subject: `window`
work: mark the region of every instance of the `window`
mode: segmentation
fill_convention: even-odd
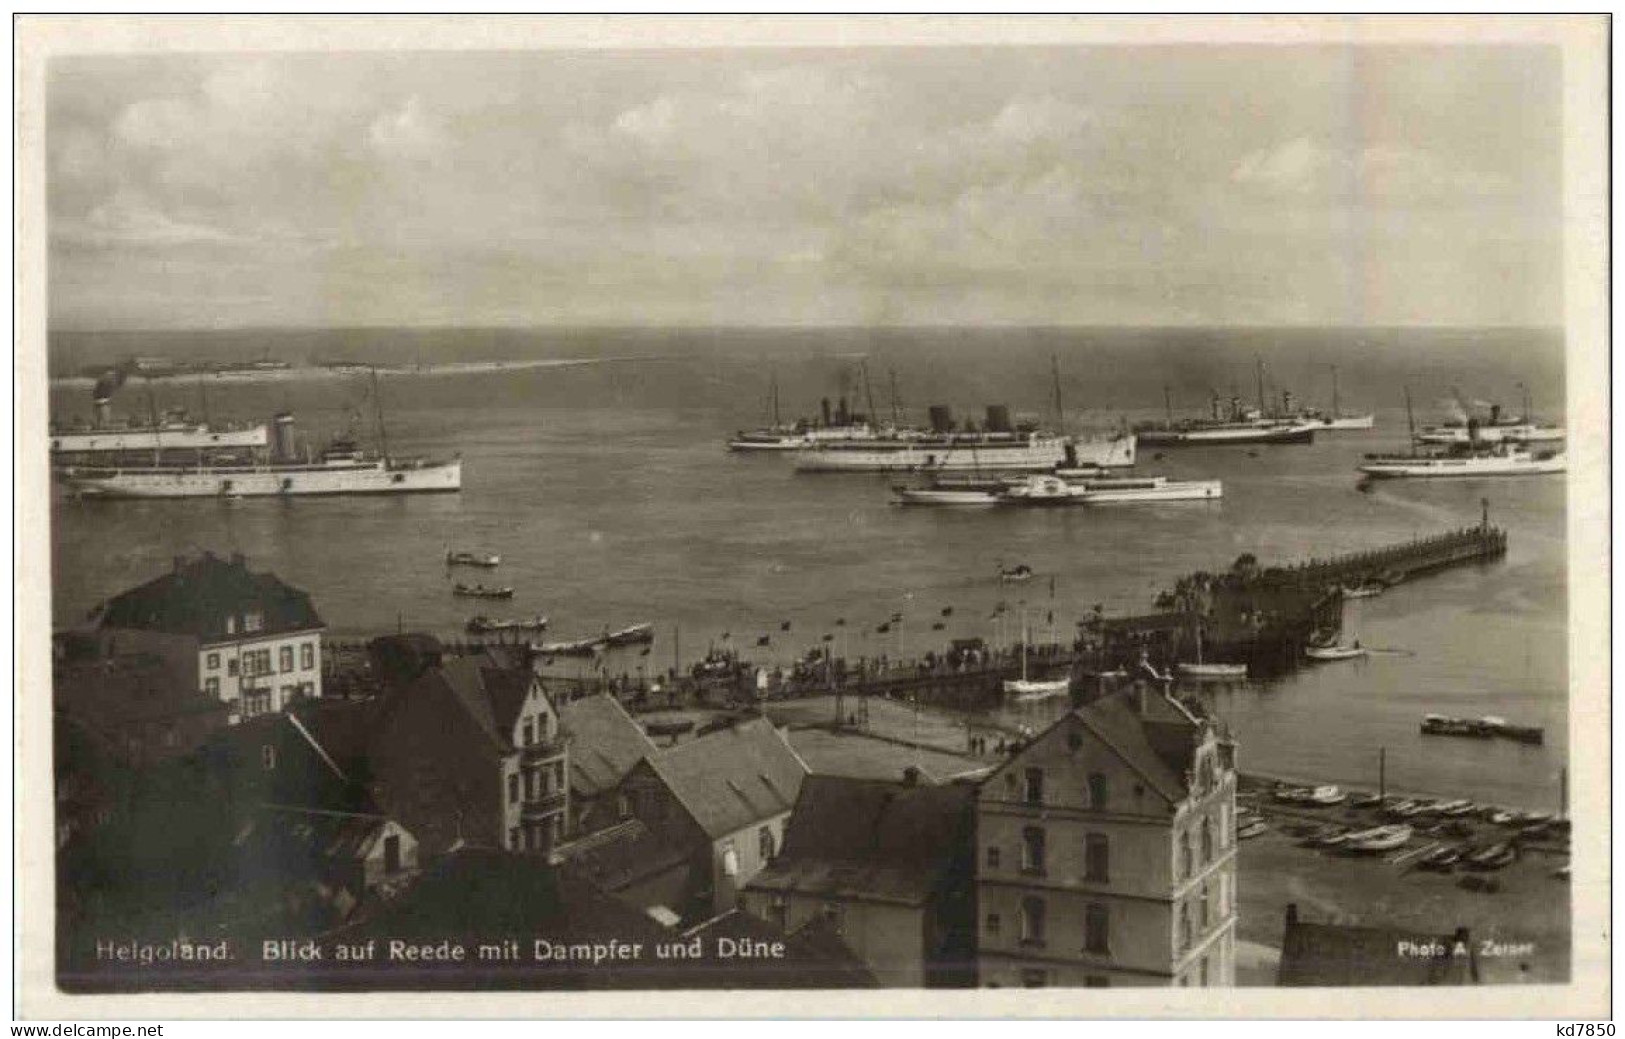
[[[1086,865],[1085,880],[1096,883],[1109,883],[1109,845],[1107,836],[1100,834],[1088,834],[1086,838]]]
[[[250,611],[243,614],[243,630],[246,632],[257,632],[263,629],[264,625],[264,616],[262,612],[258,611]]]
[[[758,834],[759,856],[764,863],[774,856],[774,835],[770,826],[762,826],[759,830]]]
[[[1110,953],[1109,909],[1102,903],[1090,903],[1085,909],[1085,933],[1084,948],[1086,952],[1097,954],[1106,954]]]
[[[628,819],[632,814],[632,803],[630,797],[625,793],[621,793],[617,795],[617,813],[620,819]]]
[[[988,846],[986,853],[986,865],[989,870],[996,870],[1000,868],[1000,848],[997,846]]]
[[[314,643],[307,642],[300,645],[300,667],[304,670],[309,670],[314,668]]]
[[[237,633],[237,619],[236,615],[228,615],[226,618],[226,632],[228,635]]]
[[[529,747],[535,743],[535,737],[534,724],[531,719],[525,718],[523,725],[523,746]]]
[[[1024,988],[1042,988],[1048,985],[1048,972],[1042,969],[1024,969],[1021,973],[1021,983]]]
[[[293,670],[294,655],[292,646],[281,646],[278,651],[278,668],[280,672],[287,672]]]
[[[986,918],[985,931],[991,937],[995,937],[999,936],[1001,929],[1001,918],[999,914],[995,913],[989,913]]]
[[[534,799],[537,795],[537,787],[538,775],[535,770],[525,770],[523,774],[525,794],[527,799]]]
[[[204,683],[204,692],[211,697],[218,697],[220,684],[218,676],[209,676]]]
[[[737,877],[740,871],[738,853],[735,847],[729,842],[723,846],[721,859],[724,874],[729,877]]]
[[[267,771],[275,770],[277,761],[276,747],[271,744],[264,744],[261,749],[262,768]]]
[[[788,926],[787,902],[783,896],[775,896],[770,903],[768,909],[768,921],[781,930],[787,930]]]
[[[297,699],[300,691],[298,685],[294,684],[280,686],[281,700],[282,704],[285,705]]]
[[[1089,775],[1087,780],[1088,786],[1089,805],[1091,809],[1100,810],[1106,809],[1108,798],[1108,788],[1106,778],[1104,774],[1096,772]]]
[[[1191,941],[1189,911],[1187,903],[1181,901],[1177,918],[1175,940],[1176,950],[1182,952],[1188,948]]]
[[[1028,827],[1023,830],[1022,855],[1022,872],[1041,874],[1045,872],[1045,831],[1038,827]]]
[[[267,713],[272,710],[271,702],[271,694],[269,690],[247,690],[243,699],[243,717],[253,717]]]
[[[510,802],[515,802],[519,800],[519,775],[516,773],[508,775],[508,798]]]
[[[1194,869],[1194,856],[1190,833],[1187,831],[1181,834],[1180,843],[1180,878],[1192,876]]]
[[[227,660],[227,672],[228,676],[237,676],[239,673],[239,661],[235,658]]]
[[[211,670],[217,670],[220,666],[220,654],[217,652],[210,652],[206,658],[206,669]]]
[[[401,868],[401,844],[399,835],[392,835],[385,838],[384,845],[384,871],[388,874],[393,874],[399,872]]]
[[[516,827],[510,830],[509,837],[509,846],[511,850],[519,850],[521,845],[521,830]]]
[[[1199,985],[1206,988],[1209,984],[1209,958],[1205,956],[1200,960],[1199,971]]]
[[[1110,988],[1110,978],[1105,976],[1094,975],[1090,975],[1085,977],[1085,988]]]
[[[1043,785],[1044,775],[1041,769],[1032,768],[1025,771],[1025,780],[1024,799],[1026,803],[1035,805],[1043,803]]]
[[[1210,905],[1208,884],[1204,882],[1200,887],[1198,904],[1199,908],[1197,919],[1199,926],[1204,934],[1210,924]]]
[[[1021,905],[1021,942],[1029,944],[1042,945],[1044,941],[1045,927],[1045,903],[1039,898],[1030,896],[1023,899]]]
[[[1209,820],[1204,818],[1201,824],[1201,843],[1202,861],[1204,865],[1211,862],[1213,855],[1213,838],[1211,825]]]

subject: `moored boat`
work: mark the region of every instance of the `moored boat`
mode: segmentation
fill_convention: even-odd
[[[1517,849],[1509,840],[1493,844],[1467,855],[1463,863],[1466,868],[1482,871],[1491,871],[1501,869],[1515,861],[1517,857]]]
[[[1338,661],[1359,658],[1367,655],[1368,651],[1356,643],[1354,646],[1309,646],[1305,648],[1305,656],[1309,659],[1317,661]]]
[[[510,586],[497,586],[489,587],[481,584],[469,585],[459,582],[453,585],[453,594],[459,597],[494,599],[512,599],[516,591]]]
[[[505,619],[488,617],[484,615],[476,615],[468,620],[466,627],[470,633],[479,634],[497,633],[511,631],[533,631],[544,630],[548,625],[548,618],[540,615],[530,618]]]
[[[501,560],[499,555],[495,553],[483,553],[467,551],[456,551],[448,550],[446,554],[446,566],[460,565],[493,568],[498,566]]]
[[[1561,451],[1533,451],[1520,446],[1503,444],[1489,447],[1469,445],[1434,454],[1369,455],[1357,469],[1368,477],[1380,479],[1411,478],[1468,478],[1531,475],[1560,474],[1566,472],[1566,457]]]
[[[645,622],[607,633],[602,638],[603,644],[610,647],[652,643],[654,637],[654,626]]]
[[[1356,853],[1377,853],[1396,849],[1402,846],[1412,838],[1414,831],[1411,826],[1403,824],[1394,824],[1375,828],[1351,838],[1344,843],[1344,848]]]

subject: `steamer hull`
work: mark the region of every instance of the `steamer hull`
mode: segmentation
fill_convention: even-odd
[[[177,468],[171,469],[79,471],[65,479],[69,489],[85,497],[116,499],[272,497],[435,493],[454,493],[461,489],[461,460],[393,467],[380,462],[340,466],[284,466]]]

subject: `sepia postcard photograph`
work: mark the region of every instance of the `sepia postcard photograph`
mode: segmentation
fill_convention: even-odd
[[[1461,17],[44,17],[17,21],[17,920],[23,1016],[1105,1016],[1602,1017],[1609,1007],[1607,17]]]

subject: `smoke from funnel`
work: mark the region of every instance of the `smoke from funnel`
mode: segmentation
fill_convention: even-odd
[[[128,378],[128,369],[122,365],[116,368],[108,370],[98,377],[91,394],[93,401],[108,401],[122,386]]]

